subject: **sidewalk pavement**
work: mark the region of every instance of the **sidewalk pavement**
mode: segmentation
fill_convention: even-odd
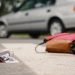
[[[65,54],[61,53],[63,54],[53,53],[37,53],[35,52],[35,48],[36,44],[28,43],[24,44],[26,43],[18,43],[20,44],[16,43],[11,44],[9,43],[2,43],[2,45],[10,50],[14,51],[15,56],[19,58],[24,64],[23,68],[22,69],[26,68],[25,67],[26,64],[32,71],[33,71],[38,75],[75,75],[75,55],[71,54]],[[45,47],[42,47],[42,46],[37,49],[39,50],[45,50]],[[18,75],[24,75],[22,74],[15,74]],[[15,68],[14,66],[13,70]],[[13,75],[12,73],[11,75]],[[25,75],[27,75],[26,73]]]
[[[0,64],[0,75],[36,75],[29,67],[22,63],[17,63],[13,64]]]
[[[36,75],[32,70],[32,69],[25,64],[18,58],[14,55],[14,58],[19,62],[15,63],[1,63],[0,66],[0,75]],[[4,46],[0,45],[0,50],[2,50],[6,49]]]

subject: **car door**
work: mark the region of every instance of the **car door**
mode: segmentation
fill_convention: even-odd
[[[22,30],[20,31],[24,30],[23,31],[25,30],[29,30],[30,28],[28,24],[29,24],[30,17],[28,12],[31,11],[29,10],[33,8],[33,1],[31,0],[32,1],[28,1],[24,4],[22,5],[24,6],[20,7],[20,10],[19,8],[18,12],[7,15],[6,18],[7,21],[9,26],[8,27],[9,30],[12,31],[16,31],[14,30],[18,31]]]
[[[4,17],[6,20],[8,24],[8,30],[11,31],[17,31],[22,30],[22,25],[24,22],[24,20],[28,19],[23,17],[25,17],[25,16],[23,12],[16,12],[18,13],[13,13],[8,15],[5,17]]]
[[[35,5],[34,5],[34,9],[29,10],[27,13],[29,14],[27,16],[28,16],[28,24],[31,30],[46,30],[47,29],[47,24],[46,23],[48,22],[46,21],[49,16],[49,15],[51,11],[50,11],[50,7],[46,7],[50,0],[49,1],[48,0],[45,0],[45,2],[43,2],[43,0],[41,1],[41,0],[39,0],[39,1],[37,0],[38,2],[35,3]],[[40,2],[39,2],[40,1]]]
[[[29,18],[29,19],[28,22],[29,20],[28,24],[31,30],[42,30],[46,29],[46,22],[47,14],[46,9],[48,8],[36,8],[38,9],[34,9],[28,12],[29,16],[28,14]]]

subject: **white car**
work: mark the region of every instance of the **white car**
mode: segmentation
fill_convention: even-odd
[[[29,33],[32,37],[36,38],[42,33],[48,33],[52,35],[63,32],[67,29],[70,28],[74,28],[75,26],[75,0],[25,0],[20,7],[14,9],[14,12],[11,13],[7,15],[1,17],[0,20],[0,37],[9,37],[11,33]]]

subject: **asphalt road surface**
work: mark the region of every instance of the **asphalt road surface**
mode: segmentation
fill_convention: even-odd
[[[36,39],[34,39],[27,35],[12,35],[12,36],[6,39],[2,38],[2,40],[0,37],[0,44],[1,42],[4,43],[38,43],[42,41],[44,40],[42,39],[46,36],[42,36]]]
[[[9,64],[11,63],[6,64],[4,63],[5,64],[0,64],[0,75],[36,75],[36,74],[30,67],[25,64],[19,59],[16,57],[16,58],[19,62],[20,63]],[[36,43],[42,41],[40,40],[41,41],[29,39],[25,38],[26,39],[20,38],[10,38],[8,39],[0,39],[0,50],[6,49],[6,47],[1,44],[4,43],[6,44],[7,43],[11,44],[14,43],[12,44],[17,43]]]

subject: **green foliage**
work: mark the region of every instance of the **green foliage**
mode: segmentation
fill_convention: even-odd
[[[24,1],[22,0],[0,0],[1,4],[0,11],[0,16],[4,15],[5,14],[9,13],[13,10],[12,9],[16,3]]]

